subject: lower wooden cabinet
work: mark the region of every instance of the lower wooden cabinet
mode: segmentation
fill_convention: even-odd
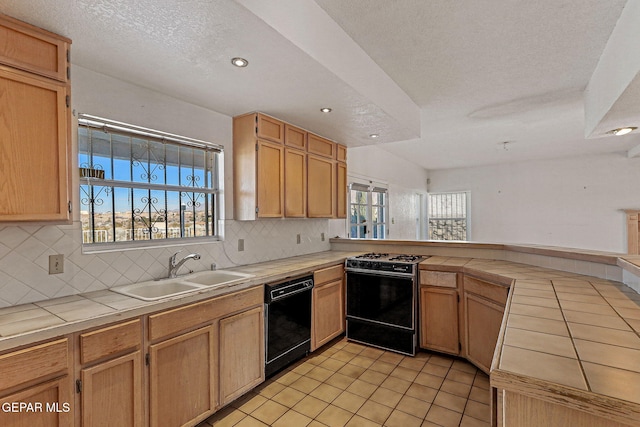
[[[94,330],[78,333],[76,339],[79,349],[80,371],[75,390],[79,393],[79,411],[82,427],[115,425],[126,427],[142,426],[144,420],[143,389],[142,323],[139,318],[129,321]]]
[[[181,426],[192,425],[208,416],[216,408],[215,365],[215,345],[217,341],[214,325],[205,327],[149,346],[150,363],[149,380],[150,426]]]
[[[0,415],[0,426],[7,427],[69,427],[74,425],[74,419],[72,361],[70,349],[70,341],[68,337],[63,338],[0,355]],[[21,403],[28,405],[22,408],[12,406]]]
[[[508,291],[507,287],[469,277],[464,277],[464,294],[465,344],[466,358],[486,373],[489,373],[503,317]]]
[[[143,424],[144,414],[142,386],[142,354],[139,350],[126,355],[82,370],[80,377],[82,382],[81,391],[81,410],[82,426],[104,426],[115,425],[123,427],[135,427]]]
[[[314,286],[312,296],[312,328],[311,349],[312,351],[320,347],[339,335],[344,332],[345,324],[344,278],[344,269],[342,264],[314,272]]]
[[[423,286],[420,290],[420,312],[421,316],[420,347],[443,352],[455,355],[459,354],[460,347],[458,321],[458,293],[457,289],[442,288],[429,286]]]
[[[7,427],[52,427],[73,426],[73,400],[71,376],[67,375],[57,379],[29,387],[21,391],[0,398],[0,407],[18,403],[31,404],[34,411],[28,411],[24,409],[20,412],[0,411],[0,426]]]
[[[264,309],[260,306],[229,317],[224,318],[219,321],[219,372],[220,394],[220,406],[226,405],[264,381],[265,377],[264,368]]]

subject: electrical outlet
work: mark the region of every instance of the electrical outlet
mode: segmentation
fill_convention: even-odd
[[[301,234],[297,234],[296,241],[297,244],[300,244],[301,242]]]
[[[59,254],[55,255],[50,255],[49,258],[49,274],[59,274],[64,272],[64,255],[62,254]]]
[[[323,231],[321,234],[321,241],[325,241],[325,234]]]
[[[238,239],[238,251],[244,251],[244,239]]]

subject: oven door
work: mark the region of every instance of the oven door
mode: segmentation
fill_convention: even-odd
[[[354,319],[369,321],[385,325],[411,330],[415,330],[415,312],[415,284],[413,275],[400,276],[392,273],[378,272],[348,271],[346,297],[347,304],[346,315]]]

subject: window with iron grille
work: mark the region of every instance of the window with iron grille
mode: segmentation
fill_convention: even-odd
[[[469,217],[469,192],[451,192],[449,193],[435,193],[429,194],[428,211],[428,219],[429,239],[434,240],[469,240],[470,236]]]
[[[218,222],[221,218],[221,210],[223,150],[221,146],[206,142],[86,115],[80,115],[78,130],[78,161],[80,169],[80,195],[83,244],[93,244],[208,237],[219,238],[220,234]]]
[[[349,228],[349,238],[356,238],[385,239],[388,232],[388,225],[387,221],[388,211],[388,196],[386,188],[372,186],[356,183],[350,184],[349,199],[349,209],[350,213]]]

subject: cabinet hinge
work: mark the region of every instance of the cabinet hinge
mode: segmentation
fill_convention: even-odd
[[[256,125],[255,130],[256,136],[258,133],[258,128]]]
[[[70,96],[68,95],[66,95],[65,99],[66,107],[69,108],[70,106]]]
[[[68,212],[71,213],[72,211],[72,203],[70,200],[68,203]]]
[[[258,151],[258,145],[256,142],[255,146],[255,150]]]
[[[458,345],[459,349],[459,352],[461,352],[462,348],[460,341],[459,343],[459,347]]]
[[[150,364],[150,355],[151,354],[147,353],[145,355],[145,363],[148,367]]]
[[[82,392],[82,381],[78,379],[77,381],[76,379],[76,391],[78,394]]]
[[[70,80],[70,67],[67,67],[66,73],[67,75],[67,79]]]
[[[70,51],[68,48],[66,51],[66,56],[67,62],[70,62]]]
[[[455,295],[457,296],[457,302],[460,302],[460,295],[459,294]]]

